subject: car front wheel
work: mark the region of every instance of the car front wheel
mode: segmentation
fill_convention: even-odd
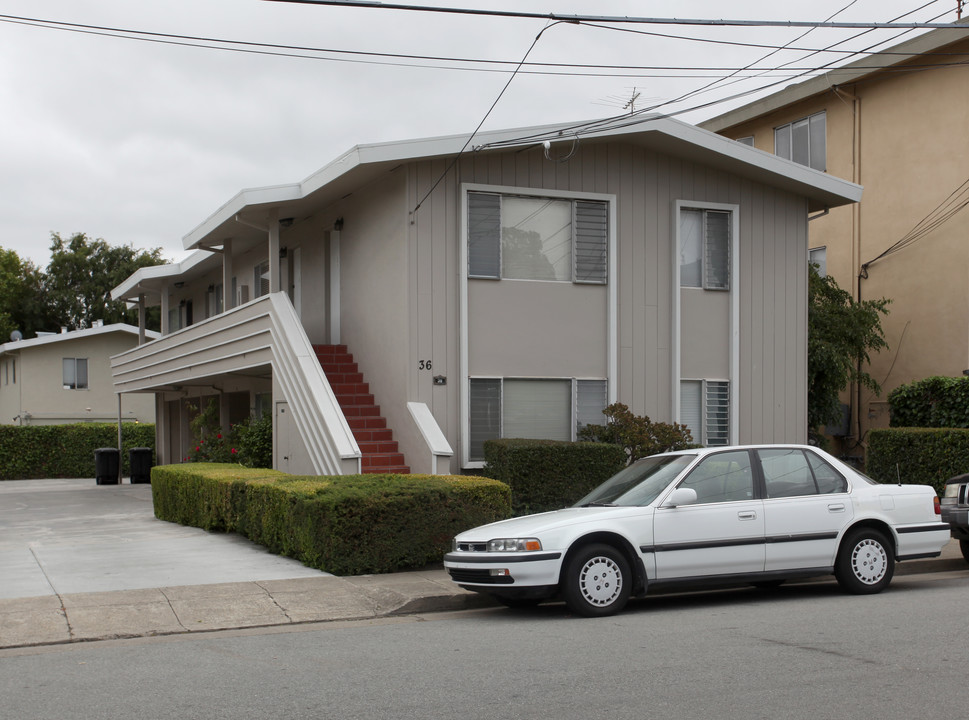
[[[630,595],[632,578],[629,564],[624,555],[614,547],[604,544],[592,544],[582,548],[571,557],[567,564],[563,580],[562,594],[568,608],[574,613],[587,617],[598,617],[610,615],[621,611],[626,604]]]
[[[965,560],[969,563],[969,540],[964,539],[960,539],[959,541],[962,554]]]
[[[893,576],[895,563],[891,546],[882,532],[868,528],[862,528],[849,533],[843,540],[835,566],[835,576],[842,589],[853,594],[872,594],[880,592],[888,586]]]

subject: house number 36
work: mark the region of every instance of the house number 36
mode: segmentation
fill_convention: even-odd
[[[419,370],[432,370],[432,364],[431,360],[419,360]]]

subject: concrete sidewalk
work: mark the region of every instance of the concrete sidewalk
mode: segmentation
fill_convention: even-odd
[[[493,606],[491,599],[455,586],[442,568],[374,576],[334,577],[272,554],[238,536],[206,532],[156,520],[151,511],[150,486],[94,486],[93,481],[9,481],[0,483],[0,649],[106,639],[358,619]],[[955,540],[945,547],[941,558],[898,563],[895,575],[969,570]]]

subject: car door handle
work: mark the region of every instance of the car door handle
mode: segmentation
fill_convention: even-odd
[[[842,503],[835,503],[827,505],[829,512],[845,512],[845,505]]]
[[[756,511],[743,511],[738,513],[738,519],[743,520],[751,520],[756,519]]]

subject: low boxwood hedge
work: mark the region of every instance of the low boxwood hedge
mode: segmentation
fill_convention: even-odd
[[[505,484],[483,477],[414,475],[364,475],[321,477],[293,476],[278,471],[245,468],[235,464],[189,463],[152,468],[152,486],[155,514],[160,519],[208,529],[237,532],[279,554],[298,559],[309,566],[338,575],[393,572],[439,562],[458,532],[510,516],[510,490]]]
[[[47,478],[95,478],[94,450],[105,447],[117,448],[118,425],[114,423],[79,423],[75,424],[22,426],[0,425],[0,480]],[[122,428],[122,475],[129,475],[129,450],[134,447],[155,447],[155,425],[151,423],[123,423]]]
[[[891,428],[871,430],[869,434],[866,458],[866,474],[883,483],[925,484],[934,486],[941,497],[947,479],[969,471],[969,429],[955,428]]]
[[[625,449],[618,445],[596,442],[570,442],[546,440],[498,439],[484,442],[485,474],[509,485],[512,490],[512,505],[515,516],[569,507],[626,465],[627,457]]]

